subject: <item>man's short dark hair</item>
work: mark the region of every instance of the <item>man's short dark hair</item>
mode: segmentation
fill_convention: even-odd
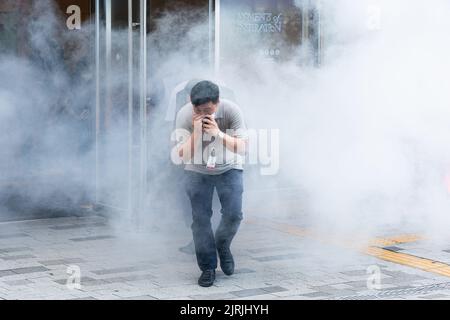
[[[198,83],[192,88],[190,96],[191,97],[191,101],[194,106],[198,106],[207,103],[211,102],[214,104],[218,103],[219,99],[219,93],[220,95],[219,87],[214,83],[210,81],[205,80]]]

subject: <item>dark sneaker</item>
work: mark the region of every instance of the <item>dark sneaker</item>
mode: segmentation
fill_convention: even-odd
[[[203,287],[208,287],[212,286],[215,280],[215,270],[207,270],[203,271],[199,279],[198,280],[198,284]]]
[[[179,248],[179,252],[180,251],[187,254],[194,255],[195,255],[195,245],[193,241],[192,241],[187,245]]]
[[[221,268],[224,273],[225,274],[229,276],[233,274],[234,272],[234,260],[229,247],[218,247],[218,252],[220,260],[220,264]]]

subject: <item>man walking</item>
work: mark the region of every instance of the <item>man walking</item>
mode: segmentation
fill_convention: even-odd
[[[217,252],[219,256],[221,269],[227,275],[232,275],[234,271],[234,261],[230,248],[232,240],[237,232],[242,218],[243,168],[243,157],[245,153],[247,140],[245,123],[242,112],[238,106],[230,101],[219,99],[219,86],[209,81],[201,81],[192,88],[190,95],[191,103],[187,104],[178,112],[176,122],[177,138],[181,139],[177,151],[185,166],[185,188],[191,204],[193,222],[191,226],[198,265],[202,273],[198,281],[199,286],[209,287],[214,284],[217,265]],[[222,217],[218,227],[214,235],[211,225],[213,190],[216,189],[220,200]]]

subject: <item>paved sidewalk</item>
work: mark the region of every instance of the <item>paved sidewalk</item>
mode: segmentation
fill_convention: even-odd
[[[450,299],[450,277],[389,261],[373,255],[363,253],[350,247],[304,235],[297,229],[295,220],[281,226],[269,221],[262,223],[254,217],[245,220],[233,244],[237,270],[233,276],[227,277],[218,269],[216,284],[208,289],[197,286],[197,279],[200,273],[196,265],[195,256],[179,252],[178,248],[190,242],[190,232],[181,226],[172,226],[160,228],[141,227],[138,231],[133,226],[118,223],[99,216],[62,218],[6,223],[0,223],[0,299]],[[450,263],[450,246],[439,249],[419,240],[382,248],[393,253],[394,261],[398,252]],[[380,270],[381,287],[369,289],[373,273]],[[75,287],[78,271],[81,278],[80,288]]]

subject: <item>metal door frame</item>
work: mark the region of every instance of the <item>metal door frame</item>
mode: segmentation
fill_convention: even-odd
[[[147,107],[146,99],[147,93],[147,0],[134,0],[139,2],[139,22],[133,22],[133,0],[128,0],[128,126],[128,153],[127,204],[122,209],[103,202],[99,199],[100,187],[100,148],[101,120],[102,114],[101,106],[104,100],[106,109],[111,107],[110,77],[111,61],[112,22],[111,7],[111,0],[95,0],[95,52],[96,74],[96,92],[95,153],[95,205],[119,211],[126,211],[127,216],[139,221],[139,214],[144,209],[147,186]],[[134,51],[133,30],[134,26],[139,26],[139,83],[135,84],[134,62]],[[139,122],[135,124],[133,111],[134,101],[134,89],[139,85]],[[105,46],[104,57],[106,61],[105,72],[105,80],[106,84],[104,97],[102,93],[103,89],[101,81],[102,45]],[[105,42],[101,43],[101,8],[104,8],[105,20]],[[134,141],[133,136],[137,125],[139,129],[139,141]],[[135,159],[135,148],[139,148],[139,159]],[[138,194],[138,201],[135,200],[134,194]],[[136,169],[135,163],[140,163]]]

